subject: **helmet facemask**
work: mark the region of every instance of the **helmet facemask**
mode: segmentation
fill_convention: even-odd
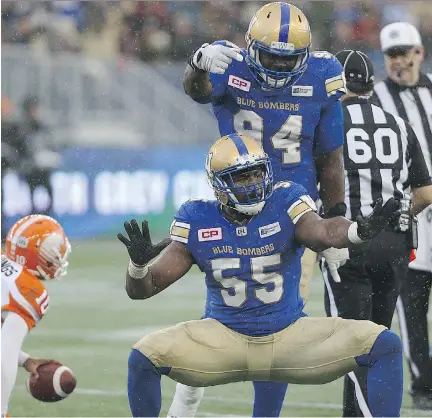
[[[254,77],[260,85],[266,89],[273,90],[289,88],[298,82],[306,69],[310,54],[309,47],[296,50],[277,49],[270,47],[264,43],[254,39],[250,40],[247,35],[246,40],[248,43],[248,53],[246,60]],[[280,61],[284,61],[283,58],[288,58],[285,60],[287,69],[283,71],[274,70],[263,65],[264,56],[269,57],[273,56]]]
[[[238,157],[240,159],[250,160],[213,173],[209,173],[209,179],[212,186],[219,201],[223,204],[231,207],[238,211],[247,215],[255,215],[263,209],[266,200],[271,196],[273,189],[273,176],[268,157],[260,158],[255,160],[249,155]]]
[[[40,248],[39,261],[36,267],[37,271],[32,271],[40,278],[46,280],[52,280],[59,279],[67,274],[68,261],[67,260],[71,252],[71,247],[67,238],[64,238],[58,234],[50,234],[43,242]]]

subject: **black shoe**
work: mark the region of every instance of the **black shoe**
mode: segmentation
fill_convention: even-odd
[[[416,394],[412,396],[412,402],[413,408],[421,410],[432,410],[432,393],[428,394]]]

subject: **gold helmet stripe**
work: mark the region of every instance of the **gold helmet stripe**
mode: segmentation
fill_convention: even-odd
[[[230,139],[232,140],[238,151],[239,155],[247,155],[248,153],[248,149],[245,143],[241,137],[236,133],[232,133],[234,134],[229,135]]]

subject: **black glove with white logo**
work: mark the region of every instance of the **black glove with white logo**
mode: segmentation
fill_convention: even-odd
[[[400,202],[392,197],[383,206],[383,201],[381,198],[377,200],[370,215],[366,217],[360,216],[356,217],[356,222],[351,225],[348,231],[348,236],[351,242],[358,244],[364,242],[369,241],[376,236],[387,227],[387,225],[396,219],[400,216],[400,210],[401,206]]]
[[[117,234],[118,239],[125,245],[133,264],[137,266],[144,266],[161,253],[163,249],[170,245],[171,239],[167,238],[155,245],[152,243],[148,226],[148,222],[144,220],[142,223],[142,232],[136,220],[132,218],[131,222],[125,222],[124,227],[129,238],[128,240],[122,233]]]

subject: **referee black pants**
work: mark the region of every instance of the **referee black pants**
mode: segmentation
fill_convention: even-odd
[[[392,231],[385,231],[368,243],[359,245],[350,251],[350,259],[338,271],[341,279],[340,283],[335,283],[323,262],[321,266],[325,284],[325,308],[328,316],[337,316],[347,319],[371,320],[376,323],[390,328],[398,296],[408,269],[409,257],[411,251],[407,235]],[[359,368],[358,370],[347,375],[344,382],[343,417],[371,416],[368,404],[367,385],[367,368]]]
[[[430,396],[432,393],[432,360],[429,354],[429,345],[427,316],[432,282],[432,273],[426,271],[416,270],[409,268],[406,278],[403,284],[397,304],[397,311],[405,355],[409,365],[412,377],[411,384],[411,392],[413,396],[420,395],[426,395]]]

